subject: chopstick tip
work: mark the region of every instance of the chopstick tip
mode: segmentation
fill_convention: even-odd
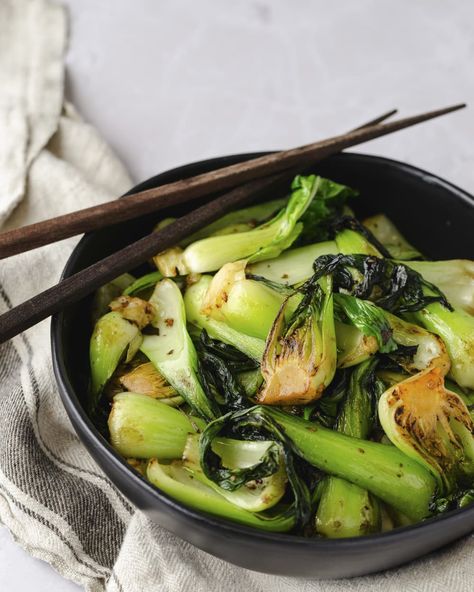
[[[462,109],[467,108],[467,103],[460,103],[453,105],[439,111],[443,111],[447,113],[455,111]]]

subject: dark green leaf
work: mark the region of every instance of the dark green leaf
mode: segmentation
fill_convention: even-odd
[[[380,352],[385,353],[391,352],[397,349],[397,345],[393,339],[391,327],[385,317],[383,310],[369,301],[356,298],[356,297],[344,294],[334,294],[334,306],[340,320],[343,315],[365,335],[375,337],[378,343]]]
[[[436,286],[425,281],[420,274],[404,265],[389,259],[363,255],[324,255],[316,259],[313,265],[314,275],[305,284],[309,286],[325,275],[332,275],[334,291],[343,290],[350,293],[357,298],[371,300],[380,307],[395,313],[401,313],[418,311],[433,302],[439,302],[449,310],[453,310],[444,295]],[[350,270],[357,270],[361,277],[356,277]]]
[[[298,240],[298,245],[306,244],[327,239],[333,236],[334,232],[333,227],[335,221],[341,217],[343,213],[343,209],[349,198],[358,196],[358,192],[348,187],[325,178],[320,178],[317,192],[310,205],[301,219],[303,223],[303,230]]]
[[[311,514],[311,497],[307,486],[304,480],[299,474],[295,456],[299,455],[294,444],[287,437],[275,421],[269,416],[264,408],[256,406],[249,409],[228,414],[210,423],[201,435],[200,444],[200,460],[202,469],[207,477],[223,488],[232,490],[253,479],[266,477],[275,473],[278,467],[279,450],[283,451],[288,479],[294,496],[294,500],[288,511],[294,513],[300,526],[306,524]],[[242,439],[249,439],[272,440],[276,444],[271,446],[258,464],[246,469],[230,469],[223,467],[219,456],[212,451],[212,442],[219,434],[223,434]]]
[[[212,400],[217,400],[222,413],[248,408],[249,402],[246,396],[244,389],[237,376],[238,372],[255,369],[258,365],[255,361],[250,359],[244,354],[231,346],[210,338],[204,329],[196,345],[199,356],[199,373],[202,385],[208,397]]]

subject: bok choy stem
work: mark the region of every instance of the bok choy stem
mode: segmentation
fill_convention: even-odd
[[[331,538],[339,538],[362,535],[377,532],[381,527],[381,510],[379,500],[366,490],[341,478],[332,476],[327,478],[316,515],[316,529],[319,533]],[[347,395],[336,423],[335,429],[342,433],[356,438],[365,439],[369,436],[372,426],[374,413],[375,397],[376,380],[374,372],[378,360],[372,359],[361,364],[352,372]]]
[[[186,319],[184,305],[180,290],[172,280],[165,279],[157,284],[150,301],[154,306],[157,312],[152,324],[158,335],[145,335],[140,349],[156,367],[159,371],[192,408],[194,412],[204,419],[210,420],[216,417],[219,413],[217,405],[207,397],[198,379],[198,360],[196,351],[186,328]]]

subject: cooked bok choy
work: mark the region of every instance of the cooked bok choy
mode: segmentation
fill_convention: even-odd
[[[324,278],[319,282],[307,288],[301,300],[299,292],[286,299],[276,317],[267,339],[261,366],[264,383],[257,399],[263,403],[275,405],[302,404],[318,399],[334,377],[337,361],[336,341],[334,323],[332,285],[330,278]],[[296,296],[300,301],[295,310],[287,321],[284,314]]]
[[[156,331],[156,335],[146,335],[143,340],[140,349],[159,371],[190,406],[195,413],[204,419],[210,420],[216,416],[217,411],[215,403],[208,399],[198,379],[198,360],[196,351],[186,328],[186,319],[181,292],[173,281],[165,279],[157,284],[150,300],[157,312],[152,321],[152,325]]]
[[[277,256],[294,242],[303,229],[303,225],[299,220],[306,210],[315,196],[323,180],[319,177],[312,175],[307,177],[297,176],[293,182],[290,197],[285,207],[271,220],[247,232],[240,232],[202,239],[186,247],[184,251],[180,252],[175,249],[168,250],[156,256],[154,260],[159,270],[165,275],[183,275],[187,273],[199,273],[215,271],[227,262],[247,258],[255,261],[272,258]]]
[[[366,490],[339,477],[326,477],[316,515],[315,527],[318,533],[330,538],[339,538],[362,535],[380,531],[381,527],[381,506],[379,500]],[[336,422],[335,429],[344,434],[358,438],[367,439],[372,429],[375,401],[377,391],[380,387],[375,376],[374,372],[377,361],[373,359],[361,364],[353,371],[349,385],[347,394]]]
[[[441,368],[432,368],[421,372],[389,388],[382,396],[379,403],[379,417],[385,432],[395,446],[425,466],[437,478],[440,489],[443,493],[452,493],[458,483],[470,485],[474,482],[474,426],[468,410],[460,396],[446,389]]]
[[[474,261],[428,261],[383,213],[360,222],[356,217],[357,191],[316,175],[297,175],[284,198],[270,194],[268,200],[230,213],[153,257],[150,270],[125,275],[102,287],[94,297],[90,351],[91,383],[89,405],[93,420],[131,467],[161,491],[193,510],[262,530],[331,538],[362,536],[408,525],[474,502]],[[175,220],[167,217],[156,225],[160,229]]]

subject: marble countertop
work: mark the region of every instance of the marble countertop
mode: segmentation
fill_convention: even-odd
[[[86,119],[96,126],[120,155],[137,181],[179,164],[222,154],[289,147],[346,130],[396,106],[405,115],[464,101],[471,104],[472,108],[364,145],[358,151],[384,155],[420,166],[474,193],[474,77],[471,70],[474,62],[474,3],[470,0],[423,0],[392,3],[369,0],[329,2],[325,0],[240,0],[224,3],[213,0],[134,0],[65,0],[70,9],[71,37],[67,65],[67,95]],[[26,555],[0,527],[0,590],[50,592],[79,590],[77,586],[62,579],[45,564]]]

